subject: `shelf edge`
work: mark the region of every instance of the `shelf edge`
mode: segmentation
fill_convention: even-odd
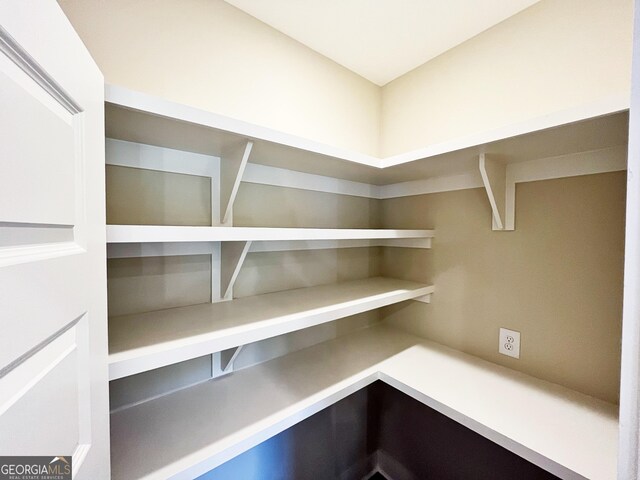
[[[230,348],[263,340],[276,336],[308,328],[386,306],[421,297],[435,292],[434,285],[424,285],[422,287],[397,293],[383,293],[368,297],[364,300],[353,300],[339,304],[335,309],[317,308],[310,311],[291,314],[277,318],[255,322],[252,327],[244,326],[202,334],[186,339],[182,339],[120,352],[108,355],[109,380],[115,380]]]

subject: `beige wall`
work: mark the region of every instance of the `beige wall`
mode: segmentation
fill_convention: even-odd
[[[383,156],[391,155],[611,98],[629,95],[632,22],[632,0],[544,0],[389,83],[382,89],[221,0],[58,0],[100,67],[108,82],[322,142]]]
[[[235,226],[257,226],[325,228],[381,228],[379,213],[380,200],[297,189],[276,187],[257,184],[241,183],[234,207],[233,219]]]
[[[176,225],[211,226],[211,196],[210,179],[204,177],[108,165],[106,165],[106,180],[107,224],[145,225]]]
[[[429,282],[437,286],[430,305],[410,301],[383,310],[383,319],[410,332],[485,359],[608,401],[617,402],[619,383],[625,195],[625,172],[611,173],[518,184],[516,194],[516,229],[513,233],[491,231],[491,211],[483,189],[474,189],[402,198],[383,201],[382,216],[385,227],[408,228],[434,227],[436,231],[432,251],[386,248],[383,258],[383,275]],[[515,359],[498,354],[498,331],[501,326],[522,332],[521,359]]]
[[[187,256],[177,256],[107,259],[108,291],[108,316],[126,315],[209,302],[211,298],[211,264],[210,255],[191,255]]]
[[[544,0],[406,74],[383,87],[380,153],[384,156],[399,153],[520,122],[558,111],[574,108],[618,95],[629,96],[630,90],[632,19],[633,0]]]
[[[377,149],[380,100],[380,88],[254,18],[220,0],[60,0],[60,4],[92,54],[108,82],[221,114],[330,144],[374,154]]]

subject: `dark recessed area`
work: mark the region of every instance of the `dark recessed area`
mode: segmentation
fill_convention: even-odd
[[[385,472],[388,480],[398,479],[477,480],[548,480],[558,478],[383,382],[378,381],[310,417],[200,477],[201,480],[286,480],[331,479],[342,480],[385,479],[379,472],[370,477],[373,471]]]
[[[375,472],[371,477],[370,476],[368,480],[390,480],[385,477],[385,476],[378,472]]]

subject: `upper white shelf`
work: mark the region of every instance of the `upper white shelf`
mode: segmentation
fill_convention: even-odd
[[[235,373],[226,377],[204,383],[111,414],[112,479],[184,479],[196,477],[373,382],[380,379],[511,451],[565,479],[609,480],[615,478],[618,427],[616,406],[385,327],[378,326],[311,347]]]
[[[109,318],[109,375],[111,380],[211,353],[261,340],[396,303],[429,295],[435,290],[433,286],[388,278],[375,277],[366,279],[290,290],[236,299],[232,301],[183,307],[132,315],[113,317]]]
[[[434,230],[404,230],[382,229],[336,229],[302,228],[239,227],[167,226],[125,225],[107,225],[107,243],[187,242],[268,241],[360,240],[393,239],[428,239],[434,237]]]
[[[250,162],[304,172],[378,185],[390,184],[425,178],[448,176],[476,170],[478,154],[482,153],[499,157],[506,162],[518,162],[602,149],[626,144],[628,133],[628,98],[615,98],[567,111],[553,113],[523,122],[433,145],[427,145],[417,150],[383,158],[340,148],[288,134],[123,88],[106,85],[106,136],[110,138],[221,157],[223,151],[253,140]]]

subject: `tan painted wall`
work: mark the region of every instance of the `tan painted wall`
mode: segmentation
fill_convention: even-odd
[[[495,232],[491,230],[491,213],[484,189],[475,189],[385,200],[382,207],[382,219],[386,228],[436,228],[432,251],[386,248],[383,258],[383,275],[435,283],[437,289],[430,305],[410,301],[383,310],[383,319],[410,332],[485,359],[608,401],[617,402],[619,383],[625,195],[625,172],[603,174],[518,184],[516,194],[516,232]],[[498,354],[498,330],[502,326],[522,332],[520,360]]]
[[[376,153],[379,122],[380,92],[379,87],[221,0],[60,0],[60,4],[90,51],[109,83],[126,87],[225,115],[337,146]]]
[[[270,186],[257,184],[241,183],[234,207],[234,226],[257,226],[327,228],[381,228],[379,215],[380,201],[366,198],[287,188],[277,188]]]
[[[614,96],[630,94],[631,43],[633,0],[543,0],[538,3],[384,86],[382,96],[382,122],[380,152],[384,156],[403,152],[476,133],[487,131],[554,112],[577,107]]]
[[[211,266],[210,255],[191,255],[186,256],[148,257],[140,258],[108,259],[107,264],[108,288],[108,316],[126,315],[209,302],[211,298]]]
[[[147,225],[188,225],[211,226],[211,195],[209,178],[196,176],[163,172],[118,166],[106,165],[106,178],[107,224]]]

